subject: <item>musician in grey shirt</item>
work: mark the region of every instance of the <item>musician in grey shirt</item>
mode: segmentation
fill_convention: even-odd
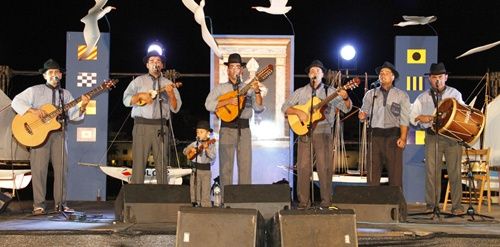
[[[461,93],[456,89],[446,85],[448,74],[443,63],[431,64],[429,76],[430,89],[425,91],[418,96],[412,106],[410,116],[411,123],[421,129],[426,130],[425,147],[426,179],[426,191],[425,198],[427,206],[427,211],[431,212],[439,207],[439,202],[441,190],[441,176],[442,158],[444,154],[451,189],[452,213],[459,215],[464,213],[464,209],[461,204],[462,196],[461,169],[461,163],[462,148],[457,141],[441,136],[435,134],[431,127],[435,120],[434,111],[441,100],[448,98],[455,98],[459,104],[464,104]],[[436,150],[436,140],[439,144]]]
[[[33,215],[41,215],[46,213],[46,206],[45,202],[46,192],[46,185],[49,160],[52,164],[54,172],[54,193],[55,209],[68,212],[73,211],[66,204],[66,184],[64,180],[67,169],[67,164],[64,168],[61,155],[62,153],[63,134],[60,129],[49,133],[45,141],[39,146],[30,148],[30,159],[33,187]],[[60,87],[59,82],[62,77],[62,70],[56,61],[49,59],[44,63],[44,67],[40,71],[47,83],[43,85],[36,85],[28,88],[13,98],[11,106],[19,115],[24,115],[28,113],[33,114],[39,118],[45,117],[49,113],[42,109],[43,104],[51,104],[60,108],[60,94],[63,94],[63,105],[73,101],[73,97],[69,91]],[[72,107],[66,113],[69,120],[77,121],[83,119],[85,110],[90,98],[83,94],[80,107]],[[67,150],[64,148],[65,158]],[[37,128],[41,129],[44,125],[42,125]],[[50,121],[57,121],[53,119]]]
[[[221,127],[219,133],[219,171],[222,190],[227,185],[233,184],[234,152],[237,156],[238,176],[238,184],[251,184],[252,180],[252,155],[251,132],[249,126],[249,122],[254,110],[261,113],[264,109],[263,100],[257,80],[252,82],[252,89],[247,92],[244,106],[239,116],[234,120],[230,122],[221,121]],[[206,99],[205,106],[208,111],[213,112],[220,108],[230,104],[237,106],[238,102],[237,96],[226,100],[218,100],[220,96],[235,90],[240,89],[246,85],[240,81],[241,75],[246,63],[242,62],[241,56],[235,52],[228,57],[228,62],[224,63],[227,66],[228,82],[219,84],[212,89]]]
[[[150,150],[152,150],[157,174],[156,176],[158,184],[162,184],[167,183],[167,171],[165,170],[169,160],[167,154],[169,143],[168,133],[169,129],[166,123],[171,117],[171,112],[176,113],[179,111],[182,104],[181,98],[175,84],[166,78],[162,76],[161,70],[164,68],[166,57],[161,54],[157,51],[150,51],[143,60],[148,70],[148,74],[142,75],[131,81],[123,95],[123,104],[128,107],[132,107],[131,115],[134,120],[132,153],[133,159],[133,170],[131,183],[144,183],[144,178],[146,165]],[[161,157],[161,149],[162,137],[159,133],[161,128],[162,116],[164,120],[164,132],[165,130],[163,157]],[[160,115],[160,103],[163,116]]]
[[[346,113],[353,107],[346,91],[342,89],[337,91],[335,88],[326,87],[322,82],[325,69],[321,61],[315,60],[306,68],[306,72],[311,80],[307,85],[296,90],[285,102],[280,109],[288,117],[295,115],[299,118],[301,122],[309,122],[309,113],[293,106],[306,104],[313,96],[323,100],[329,95],[336,93],[338,96],[324,106],[325,119],[317,121],[313,131],[313,135],[303,135],[299,136],[297,152],[297,191],[299,203],[298,208],[302,210],[311,206],[310,193],[310,179],[312,174],[311,155],[310,151],[311,136],[312,140],[313,151],[316,157],[316,166],[320,183],[321,200],[320,207],[327,208],[331,207],[332,188],[331,184],[333,172],[332,161],[333,157],[332,130],[336,109]]]
[[[402,186],[403,150],[406,145],[407,136],[409,121],[410,103],[408,94],[402,90],[394,86],[395,80],[399,77],[399,73],[392,64],[388,62],[384,62],[382,66],[377,67],[375,71],[379,76],[380,86],[370,90],[366,93],[363,99],[363,104],[358,115],[360,121],[372,121],[369,132],[370,144],[367,160],[368,160],[368,174],[367,179],[369,185],[376,186],[380,185],[380,180],[383,166],[387,169],[389,180],[389,184],[395,186]],[[371,115],[372,107],[373,107],[373,114]],[[371,120],[366,119],[371,117]]]

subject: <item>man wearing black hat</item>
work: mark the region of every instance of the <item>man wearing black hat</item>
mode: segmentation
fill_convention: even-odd
[[[171,112],[176,113],[178,112],[182,104],[179,92],[172,82],[161,75],[166,59],[159,51],[154,50],[147,53],[143,60],[148,70],[148,73],[140,76],[131,81],[123,95],[123,104],[127,107],[132,107],[131,117],[134,118],[133,139],[132,153],[133,159],[133,170],[131,183],[139,184],[144,182],[145,170],[149,154],[152,149],[157,175],[157,183],[162,184],[167,183],[167,171],[163,170],[168,164],[168,155],[169,139],[167,138],[169,129],[167,123],[171,116]],[[165,136],[159,135],[161,127],[163,117]],[[161,157],[162,138],[164,138],[164,146],[163,157]]]
[[[233,184],[234,153],[236,152],[237,156],[238,176],[238,184],[251,184],[252,180],[252,155],[251,132],[249,126],[249,120],[253,114],[253,110],[260,112],[264,111],[263,100],[260,90],[258,86],[258,81],[252,81],[252,90],[248,90],[245,101],[245,105],[238,118],[230,122],[221,121],[221,127],[219,133],[219,168],[222,190],[227,185]],[[237,97],[219,101],[219,97],[229,92],[240,89],[246,85],[240,81],[246,63],[242,61],[240,54],[234,53],[229,56],[228,61],[224,63],[227,67],[227,73],[229,81],[225,83],[220,83],[212,89],[206,99],[205,106],[208,111],[214,112],[219,108],[229,104],[237,106],[239,102]]]
[[[418,96],[412,106],[410,116],[411,123],[421,129],[426,129],[425,148],[426,178],[426,191],[425,198],[427,206],[427,211],[432,212],[437,205],[436,198],[440,198],[441,186],[441,175],[442,159],[443,153],[446,160],[446,166],[451,188],[452,213],[458,215],[464,213],[464,209],[461,204],[462,198],[461,167],[461,161],[462,149],[458,142],[445,137],[437,135],[430,129],[435,119],[434,112],[438,103],[447,98],[455,98],[459,103],[464,104],[461,93],[456,89],[445,84],[448,78],[448,73],[443,63],[433,63],[430,68],[430,72],[425,74],[429,76],[429,81],[431,88],[425,91]],[[439,164],[436,164],[436,152],[439,153],[438,160]],[[438,143],[438,150],[436,150],[436,140]],[[437,182],[435,178],[439,178]]]
[[[379,186],[383,166],[387,169],[389,180],[389,185],[402,187],[403,152],[406,142],[409,122],[410,104],[408,93],[394,86],[395,80],[399,77],[399,73],[390,62],[385,62],[382,66],[375,68],[381,86],[370,90],[366,93],[363,99],[363,104],[358,115],[360,121],[369,121],[369,133],[370,145],[367,159],[368,161],[368,174],[367,178],[369,186]],[[368,120],[371,115],[372,117]]]
[[[312,96],[324,99],[329,95],[337,92],[338,96],[328,103],[323,112],[326,118],[317,122],[314,128],[312,138],[314,152],[316,156],[316,166],[320,183],[321,200],[320,207],[327,208],[331,206],[332,189],[331,182],[333,174],[332,159],[333,146],[332,145],[332,129],[337,109],[345,113],[349,112],[352,108],[352,104],[346,91],[341,89],[337,90],[322,83],[325,69],[321,61],[315,60],[305,69],[310,79],[310,83],[298,89],[286,100],[281,109],[285,115],[297,115],[302,122],[308,122],[309,114],[293,106],[306,104],[310,100]],[[298,192],[299,208],[307,208],[311,206],[310,195],[310,180],[312,173],[310,142],[312,137],[308,135],[299,136],[297,155],[297,164],[298,182],[297,180]]]
[[[34,199],[32,215],[40,215],[45,214],[46,207],[45,203],[46,189],[49,159],[52,164],[54,172],[54,197],[56,210],[67,211],[73,211],[66,204],[66,193],[65,189],[66,185],[64,179],[66,172],[65,168],[63,172],[62,152],[63,134],[60,130],[50,132],[44,143],[39,146],[31,148],[30,153],[30,161],[33,185],[33,195]],[[75,100],[69,91],[60,87],[60,81],[62,78],[62,70],[56,61],[49,59],[44,63],[44,67],[38,71],[42,74],[47,83],[41,84],[30,87],[14,97],[11,106],[20,116],[29,113],[34,114],[40,118],[47,116],[48,113],[40,109],[44,104],[51,104],[59,108],[61,102],[60,97],[62,95],[64,105],[65,104]],[[87,104],[91,98],[83,94],[80,107],[75,106],[69,109],[67,113],[68,119],[75,121],[83,119]],[[65,157],[68,150],[64,149]]]

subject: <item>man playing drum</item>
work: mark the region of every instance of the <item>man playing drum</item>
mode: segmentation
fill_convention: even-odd
[[[464,209],[461,204],[462,196],[461,171],[461,162],[462,148],[458,142],[449,138],[437,135],[432,131],[431,127],[435,119],[433,113],[441,100],[448,98],[455,98],[459,103],[464,104],[461,93],[456,89],[446,85],[448,74],[443,63],[432,63],[430,69],[430,73],[425,73],[428,75],[431,88],[425,91],[418,96],[412,106],[410,116],[410,120],[412,124],[426,130],[425,147],[426,179],[426,191],[425,198],[428,212],[432,212],[438,206],[441,189],[441,171],[443,156],[445,157],[448,175],[451,188],[452,214],[459,215],[464,213]],[[436,140],[438,143],[436,151]]]

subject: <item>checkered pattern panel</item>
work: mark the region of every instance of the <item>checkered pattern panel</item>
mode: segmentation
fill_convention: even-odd
[[[97,73],[91,72],[78,72],[77,79],[77,87],[91,87],[97,83]]]

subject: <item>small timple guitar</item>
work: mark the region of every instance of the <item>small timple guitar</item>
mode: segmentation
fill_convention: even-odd
[[[298,116],[294,114],[288,115],[288,121],[290,126],[294,133],[298,135],[304,135],[308,133],[309,129],[310,120],[313,125],[318,121],[324,119],[324,117],[322,113],[325,105],[339,95],[336,92],[326,97],[323,101],[319,97],[314,97],[304,104],[300,105],[293,106],[293,108],[303,111],[307,116],[307,120],[303,122],[300,120]],[[345,90],[356,88],[360,83],[360,78],[354,78],[341,88]],[[312,114],[312,118],[309,116],[311,104],[311,100],[313,105]]]
[[[257,81],[261,82],[267,78],[273,71],[273,65],[270,64],[262,70],[256,73],[255,77],[249,83],[239,90],[234,90],[219,96],[218,101],[226,100],[229,99],[239,97],[239,106],[234,105],[230,104],[225,105],[216,109],[215,113],[222,121],[227,122],[231,122],[239,116],[241,111],[245,105],[245,97],[248,91],[251,87],[253,81]]]
[[[202,152],[205,147],[204,143],[205,144],[206,143],[207,146],[212,144],[216,142],[216,140],[215,139],[211,139],[204,142],[199,143],[201,144],[197,148],[193,148],[189,150],[187,154],[187,158],[190,160],[194,160],[197,155],[198,154]]]
[[[38,146],[44,142],[51,131],[59,129],[62,125],[57,121],[56,117],[62,113],[62,108],[57,108],[51,104],[45,104],[39,108],[48,114],[44,117],[40,118],[35,114],[28,112],[21,116],[19,114],[15,116],[12,122],[12,132],[15,138],[22,144],[29,147],[34,147]],[[104,83],[85,94],[91,98],[106,90],[111,89],[119,81],[116,79],[112,79],[104,82]],[[79,97],[64,105],[64,112],[75,106],[81,101],[81,97]]]
[[[157,95],[167,90],[167,86],[166,86],[156,90],[152,90],[148,92],[151,96],[152,99],[155,99]],[[171,85],[175,88],[179,88],[183,86],[182,82],[176,82]],[[147,104],[145,100],[141,99],[139,99],[136,105],[143,106]]]

